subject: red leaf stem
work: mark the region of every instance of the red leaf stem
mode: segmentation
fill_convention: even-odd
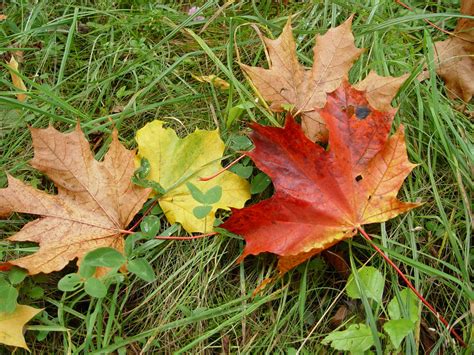
[[[246,156],[247,155],[243,154],[228,165],[216,173],[210,176],[206,177],[201,177],[197,180],[202,181],[208,181],[216,177],[224,172],[234,165]]]
[[[361,234],[371,245],[385,260],[400,276],[408,287],[411,289],[420,300],[445,326],[463,347],[466,347],[466,345],[462,338],[458,335],[454,328],[449,326],[449,324],[436,310],[420,293],[413,285],[404,274],[388,256],[374,243],[369,235],[365,232],[366,231],[359,226],[358,230]]]
[[[156,236],[155,239],[164,240],[189,240],[200,239],[218,234],[217,232],[213,232],[211,233],[203,234],[199,235],[186,237],[176,236]]]

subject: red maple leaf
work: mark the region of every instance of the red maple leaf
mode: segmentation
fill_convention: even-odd
[[[254,255],[264,252],[270,252],[279,255],[278,269],[283,273],[325,249],[344,239],[352,237],[363,224],[384,222],[419,205],[418,203],[407,203],[399,201],[396,196],[404,180],[415,165],[409,162],[406,151],[404,131],[402,126],[389,138],[389,132],[396,109],[380,112],[369,105],[365,92],[353,88],[346,82],[328,96],[325,108],[318,110],[329,131],[329,145],[327,150],[309,140],[292,117],[288,116],[284,128],[268,127],[257,124],[252,125],[253,131],[250,136],[255,145],[254,149],[246,153],[255,163],[257,167],[271,177],[276,193],[270,198],[248,208],[234,209],[232,215],[221,227],[244,237],[246,245],[240,260],[250,254]]]

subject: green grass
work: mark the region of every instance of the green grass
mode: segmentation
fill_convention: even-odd
[[[27,102],[17,102],[5,65],[0,72],[0,186],[6,186],[5,172],[21,178],[42,189],[53,191],[52,184],[27,164],[33,153],[27,126],[46,127],[49,123],[64,131],[71,130],[78,120],[91,142],[108,142],[112,126],[119,128],[121,141],[134,148],[134,132],[153,119],[163,119],[182,136],[194,130],[220,128],[226,142],[234,133],[243,132],[249,119],[276,125],[283,117],[271,114],[261,105],[244,113],[239,123],[226,130],[226,119],[230,108],[242,101],[255,101],[255,96],[239,68],[234,43],[238,47],[242,63],[265,65],[264,52],[256,34],[247,24],[257,22],[264,32],[277,37],[288,16],[293,13],[300,60],[310,67],[314,36],[342,22],[352,13],[356,14],[353,27],[357,46],[368,48],[351,70],[350,80],[357,83],[371,68],[384,75],[413,74],[398,94],[396,124],[405,124],[410,160],[419,164],[404,184],[400,195],[404,201],[425,200],[424,206],[382,225],[369,228],[377,242],[410,278],[422,293],[469,342],[472,330],[469,303],[472,299],[471,203],[472,179],[472,123],[467,115],[473,108],[469,104],[464,112],[456,109],[458,103],[448,100],[444,85],[434,73],[432,43],[447,36],[423,22],[426,18],[451,31],[456,23],[457,1],[410,1],[417,11],[411,12],[391,1],[318,1],[283,5],[275,1],[238,2],[231,4],[200,33],[205,22],[195,22],[186,15],[186,6],[200,5],[207,20],[217,9],[217,2],[153,1],[37,1],[13,0],[0,11],[9,16],[0,26],[0,53],[22,50],[24,59],[20,69],[29,92]],[[110,287],[108,297],[97,301],[80,292],[64,294],[57,290],[57,280],[74,268],[28,281],[45,289],[44,297],[35,301],[22,294],[20,303],[45,308],[45,313],[27,327],[26,340],[33,353],[126,353],[187,352],[196,353],[293,353],[296,348],[307,354],[331,352],[320,341],[334,328],[329,321],[341,304],[349,307],[349,316],[340,328],[359,321],[380,327],[384,315],[348,299],[343,291],[346,281],[320,256],[300,266],[253,298],[249,296],[262,280],[275,274],[275,259],[271,256],[248,257],[242,264],[234,264],[244,245],[237,238],[217,237],[193,241],[155,241],[144,243],[139,251],[150,260],[158,277],[149,285],[131,276],[122,284]],[[426,352],[428,328],[432,328],[432,352],[458,353],[464,351],[448,339],[446,329],[423,307],[417,331],[403,343],[402,353]],[[389,301],[401,288],[396,275],[360,236],[336,246],[356,268],[367,263],[384,272],[387,279],[384,300]],[[194,80],[191,75],[217,74],[232,85],[227,93]],[[16,214],[0,222],[2,238],[17,232],[30,217]],[[4,260],[35,250],[31,244],[12,245],[0,239],[0,254]],[[430,79],[420,83],[415,78],[425,65],[430,72]],[[45,340],[36,340],[41,330],[50,330]],[[106,146],[96,149],[98,159],[104,154]],[[382,338],[378,351],[386,345]],[[184,233],[176,227],[171,233]],[[162,219],[163,228],[171,227]]]

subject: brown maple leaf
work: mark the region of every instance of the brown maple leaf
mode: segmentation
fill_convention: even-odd
[[[329,150],[325,149],[309,140],[292,117],[288,115],[285,128],[267,127],[257,124],[252,125],[253,131],[251,135],[255,148],[246,154],[254,161],[258,168],[270,176],[275,188],[275,194],[269,199],[240,210],[233,209],[232,215],[221,227],[244,237],[246,245],[241,259],[250,254],[254,255],[264,252],[272,252],[279,256],[278,269],[283,273],[314,255],[344,239],[354,236],[363,224],[384,222],[420,204],[400,202],[396,196],[405,178],[415,166],[407,158],[403,126],[393,136],[388,137],[395,109],[385,112],[376,111],[368,102],[365,93],[354,89],[345,80],[342,86],[328,96],[326,106],[319,111],[329,131]]]
[[[301,114],[303,130],[311,141],[327,141],[327,129],[317,109],[323,107],[326,101],[326,95],[340,86],[342,81],[348,77],[348,73],[353,63],[364,50],[354,46],[354,37],[351,31],[352,16],[338,27],[330,29],[323,35],[317,35],[314,48],[314,61],[312,69],[307,69],[299,63],[296,52],[296,46],[292,33],[291,22],[289,18],[280,36],[274,40],[263,37],[264,44],[268,52],[269,69],[248,66],[241,63],[242,68],[251,80],[255,88],[264,99],[272,104],[270,108],[276,112],[282,112],[284,105],[293,105],[296,113]],[[370,91],[369,100],[370,104],[380,110],[385,110],[390,107],[390,103],[407,76],[398,78],[378,76],[375,72],[371,72],[367,78],[359,84],[361,89]]]
[[[437,74],[442,77],[446,84],[448,97],[452,99],[459,98],[466,102],[470,101],[474,92],[474,20],[465,18],[461,18],[458,22],[453,35],[446,40],[435,43],[436,69]],[[474,0],[462,0],[461,5],[461,13],[470,16],[474,16]]]
[[[35,155],[31,162],[32,166],[44,173],[53,181],[58,190],[58,195],[52,195],[34,188],[8,175],[8,187],[0,190],[0,216],[16,212],[38,215],[42,217],[26,224],[20,231],[7,240],[14,241],[31,241],[39,244],[39,250],[33,254],[7,262],[28,270],[29,274],[47,273],[61,269],[74,259],[78,257],[78,264],[87,252],[100,247],[112,247],[123,253],[124,245],[122,233],[150,195],[150,190],[133,185],[130,180],[135,168],[134,163],[134,152],[128,150],[118,141],[117,130],[113,132],[112,142],[102,162],[96,161],[78,124],[76,130],[67,134],[60,133],[52,127],[45,129],[31,128]]]

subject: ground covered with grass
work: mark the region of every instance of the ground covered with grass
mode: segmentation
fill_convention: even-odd
[[[5,59],[16,53],[28,92],[28,101],[18,102],[5,63],[0,74],[0,187],[6,187],[6,172],[42,189],[54,192],[53,184],[27,164],[33,153],[28,126],[45,128],[50,124],[62,131],[70,131],[79,120],[99,159],[104,155],[113,126],[119,129],[120,140],[129,148],[135,147],[134,132],[156,118],[165,121],[182,136],[196,129],[219,129],[228,147],[228,162],[238,156],[235,149],[251,120],[266,124],[283,121],[284,116],[269,112],[261,101],[251,106],[236,120],[229,124],[229,114],[238,103],[256,103],[256,97],[237,62],[266,66],[265,54],[258,36],[250,24],[255,22],[267,36],[278,37],[288,17],[292,14],[300,62],[311,67],[313,38],[355,14],[353,29],[357,46],[367,48],[350,72],[351,83],[363,79],[372,68],[382,75],[412,74],[395,99],[399,108],[394,126],[404,123],[410,160],[418,164],[403,186],[399,196],[404,201],[424,201],[425,205],[382,225],[367,229],[419,290],[468,342],[471,334],[472,274],[471,226],[472,152],[472,107],[448,99],[444,85],[433,70],[433,43],[447,36],[422,20],[429,19],[448,31],[454,29],[459,8],[457,1],[411,1],[412,12],[393,1],[305,1],[200,2],[96,1],[11,1],[0,8],[9,18],[0,23],[0,51]],[[150,284],[131,276],[110,288],[106,298],[92,299],[82,291],[63,293],[57,289],[58,280],[76,267],[72,264],[61,272],[29,278],[20,285],[19,303],[46,309],[26,327],[26,341],[33,353],[245,353],[323,353],[334,351],[320,341],[335,328],[366,321],[379,326],[386,318],[385,307],[369,308],[345,295],[346,276],[334,268],[328,257],[318,256],[291,271],[253,298],[252,291],[266,278],[275,275],[275,258],[267,254],[248,258],[240,264],[234,263],[244,247],[241,239],[217,236],[193,241],[153,241],[142,244],[140,251],[150,262],[158,277]],[[413,333],[402,343],[401,353],[462,351],[432,314],[421,307],[421,319]],[[387,302],[401,289],[401,279],[361,237],[338,244],[332,251],[344,257],[352,269],[368,264],[382,271],[386,278],[384,298]],[[34,244],[11,244],[2,239],[18,231],[31,217],[15,214],[1,222],[0,255],[4,261],[36,250]],[[215,74],[231,85],[226,92],[192,77]],[[252,197],[250,204],[272,195],[272,187]],[[430,77],[421,83],[415,78],[426,67]],[[388,341],[382,337],[375,351],[381,354]],[[343,305],[347,313],[343,320],[333,317]],[[160,215],[162,232],[170,228],[164,216]],[[186,235],[178,225],[170,231],[176,235]],[[191,17],[187,11],[194,5],[201,9]]]

